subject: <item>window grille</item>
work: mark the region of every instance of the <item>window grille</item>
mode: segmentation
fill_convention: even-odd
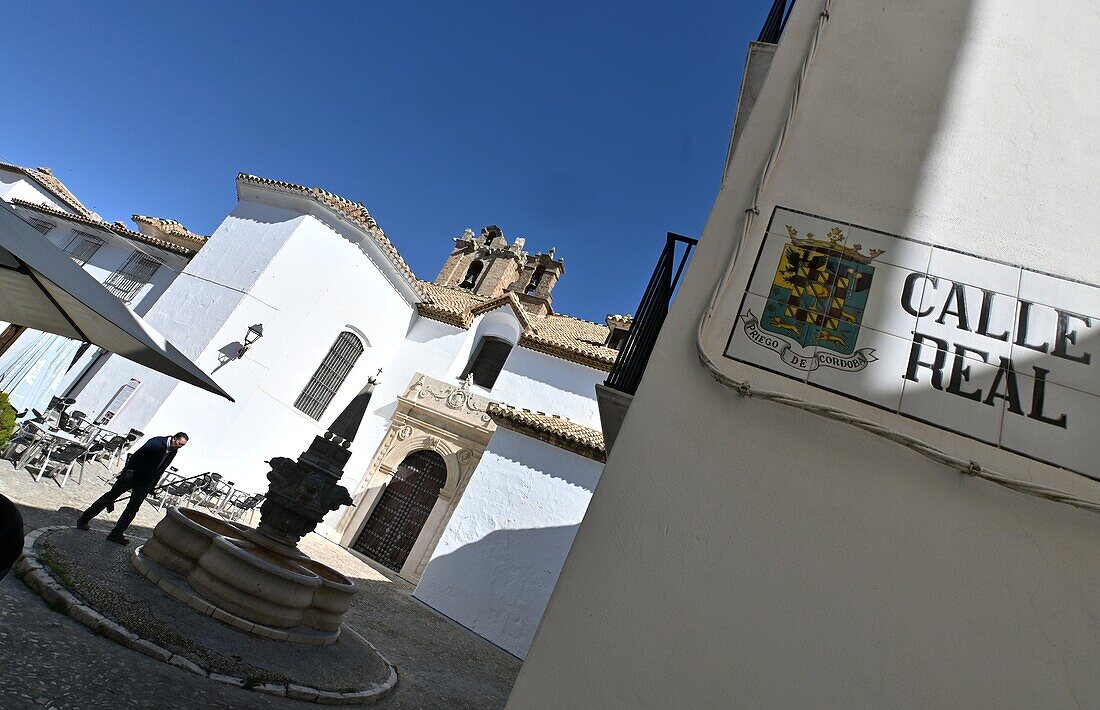
[[[510,343],[502,339],[494,337],[485,337],[479,343],[474,354],[461,377],[463,379],[472,374],[474,383],[487,389],[492,388],[503,367],[512,347]]]
[[[148,284],[156,270],[162,265],[160,261],[139,252],[134,252],[121,267],[109,276],[104,285],[110,292],[125,303],[130,303],[144,285]]]
[[[74,235],[62,248],[78,265],[83,266],[87,263],[94,254],[105,242],[98,237],[78,231],[74,231]]]
[[[339,335],[322,362],[295,402],[294,406],[314,419],[319,419],[347,377],[355,363],[365,350],[362,341],[351,332],[345,331]]]
[[[32,217],[28,217],[27,220],[36,230],[43,234],[46,234],[53,229],[54,225],[47,221]]]

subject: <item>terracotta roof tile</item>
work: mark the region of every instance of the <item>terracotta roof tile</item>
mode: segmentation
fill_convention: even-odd
[[[530,435],[554,445],[602,462],[606,459],[605,443],[601,432],[556,415],[491,402],[486,411],[498,425]]]
[[[67,220],[72,222],[106,230],[125,238],[151,245],[167,251],[187,256],[195,255],[196,250],[180,246],[167,241],[131,230],[118,222],[110,223],[90,217],[74,215],[52,207],[16,198],[11,200],[11,204]]]
[[[92,215],[91,211],[78,200],[75,196],[52,172],[51,168],[43,167],[33,169],[6,163],[0,162],[0,168],[17,172],[21,172],[37,182],[55,196],[82,216],[88,217]]]
[[[609,331],[606,326],[559,314],[553,314],[541,317],[525,313],[527,319],[526,328],[520,339],[520,346],[604,371],[610,371],[618,354],[617,350],[605,346]],[[490,304],[489,300],[463,290],[421,281],[421,285],[426,300],[417,308],[421,315],[464,328],[470,327],[475,312]]]
[[[572,355],[571,359],[599,370],[610,371],[619,352],[606,346],[609,330],[606,326],[559,314],[553,314],[545,317],[532,319],[534,326],[532,331],[523,335],[519,344],[554,355],[564,351]]]
[[[362,203],[354,202],[321,188],[304,186],[243,173],[239,173],[237,180],[296,192],[308,196],[332,209],[370,234],[397,269],[416,287],[420,283],[394,245]]]

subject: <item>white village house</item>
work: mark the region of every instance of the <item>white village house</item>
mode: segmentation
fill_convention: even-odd
[[[76,398],[75,408],[122,434],[132,427],[151,435],[185,430],[192,440],[176,462],[183,473],[219,472],[241,490],[266,491],[267,458],[296,457],[372,379],[376,384],[341,483],[352,492],[356,505],[331,513],[318,532],[391,568],[416,584],[416,597],[512,653],[524,657],[603,467],[604,449],[594,387],[605,380],[632,319],[612,315],[604,326],[553,312],[551,292],[566,269],[554,252],[528,254],[521,238],[510,243],[497,226],[461,235],[435,281],[419,280],[365,207],[323,190],[242,174],[237,177],[238,204],[210,237],[193,234],[172,220],[134,216],[137,232],[89,212],[50,172],[0,165],[0,196],[118,295],[237,399],[230,403],[123,359],[64,339],[9,327],[0,338],[0,377],[17,396],[25,378],[38,404],[56,393]]]
[[[761,37],[749,50],[722,183],[691,263],[659,336],[512,694],[508,710],[628,707],[727,708],[1034,708],[1097,706],[1100,695],[1100,436],[1100,242],[1092,235],[1100,213],[1095,193],[1100,161],[1100,83],[1085,78],[1100,62],[1100,14],[1093,0],[1052,4],[957,0],[930,3],[821,0],[775,1]],[[632,340],[648,331],[639,307]]]

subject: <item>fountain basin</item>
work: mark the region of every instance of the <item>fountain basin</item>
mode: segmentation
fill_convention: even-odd
[[[320,577],[295,563],[278,557],[273,553],[251,542],[227,538],[218,534],[199,560],[198,565],[187,577],[189,583],[203,596],[217,606],[250,620],[277,627],[290,628],[301,624],[303,611],[311,604],[315,589],[321,585]]]
[[[343,614],[349,609],[357,587],[353,581],[332,568],[310,559],[296,549],[271,541],[254,529],[189,509],[171,508],[154,530],[153,535],[131,558],[132,564],[145,576],[176,598],[231,625],[262,636],[313,644],[330,643],[338,637]]]
[[[197,510],[172,507],[154,529],[153,536],[143,547],[143,554],[166,568],[183,575],[189,574],[197,565],[198,561],[210,546],[215,535],[223,535],[229,537],[240,537],[244,526],[219,519]]]
[[[321,580],[321,585],[314,593],[310,606],[303,613],[302,621],[304,625],[323,631],[338,631],[342,616],[350,607],[357,588],[354,582],[345,576],[329,567],[313,560],[305,560],[300,562],[302,566],[318,575]]]

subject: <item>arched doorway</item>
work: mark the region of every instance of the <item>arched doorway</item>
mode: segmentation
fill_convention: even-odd
[[[447,474],[445,460],[435,451],[421,450],[410,454],[402,461],[380,498],[365,526],[352,547],[393,570],[400,572],[446,481]]]

